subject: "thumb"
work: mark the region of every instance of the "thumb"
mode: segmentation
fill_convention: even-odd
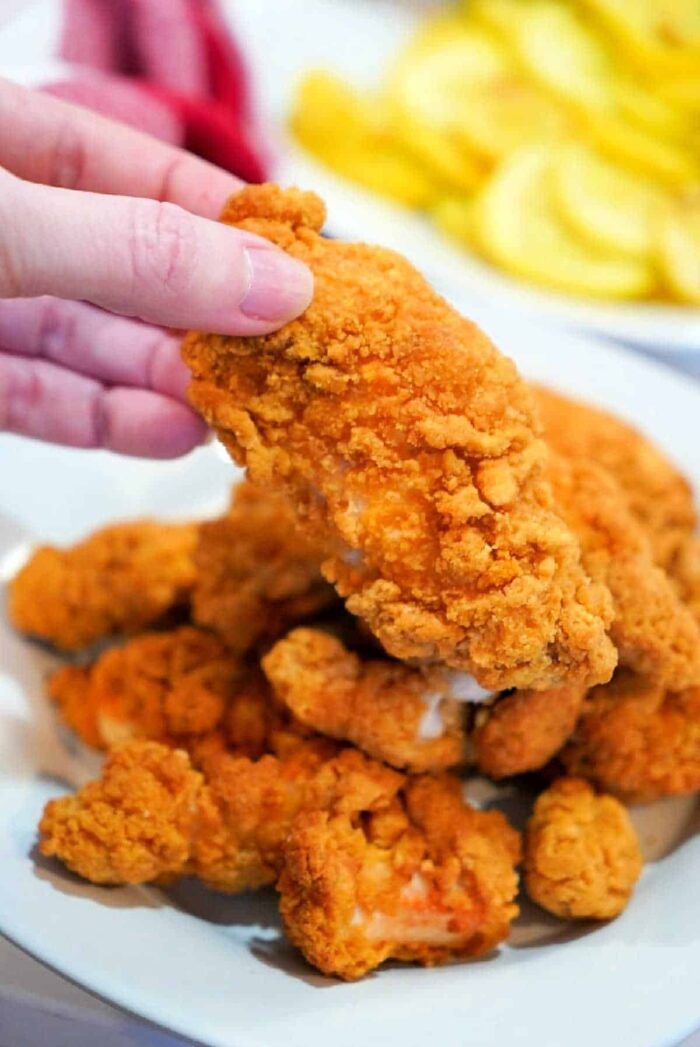
[[[312,297],[313,281],[310,269],[261,237],[196,216],[175,205],[145,199],[78,192],[28,183],[0,170],[0,297],[28,297],[48,294],[63,298],[87,300],[106,309],[169,327],[200,329],[223,334],[255,335],[270,332],[303,312]]]

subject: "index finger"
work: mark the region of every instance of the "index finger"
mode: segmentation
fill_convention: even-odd
[[[0,165],[23,179],[52,186],[117,195],[143,197],[175,203],[193,213],[209,218],[217,218],[225,200],[242,186],[241,181],[223,170],[180,149],[166,145],[151,137],[78,106],[21,87],[0,77]]]

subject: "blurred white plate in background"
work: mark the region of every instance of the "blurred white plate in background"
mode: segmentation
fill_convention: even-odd
[[[294,143],[284,131],[295,84],[304,71],[315,66],[330,68],[357,85],[378,85],[387,62],[420,19],[419,5],[381,0],[230,0],[227,5],[256,74],[263,113],[278,127],[282,154],[275,175],[282,182],[316,190],[328,203],[329,230],[338,236],[378,243],[399,250],[424,272],[441,292],[453,295],[467,311],[477,300],[577,329],[590,331],[659,352],[700,349],[700,309],[653,303],[608,303],[570,297],[516,280],[454,245],[419,214],[393,204],[337,176]]]

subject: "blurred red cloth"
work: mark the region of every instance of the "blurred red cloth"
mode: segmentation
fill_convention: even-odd
[[[75,78],[44,85],[43,90],[94,109],[190,150],[252,183],[266,179],[266,149],[253,117],[248,74],[242,53],[213,0],[64,0],[62,37],[58,55],[77,69]]]

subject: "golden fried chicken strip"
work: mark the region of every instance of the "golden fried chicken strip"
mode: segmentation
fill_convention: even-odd
[[[619,670],[610,684],[593,689],[586,700],[574,735],[560,755],[567,772],[588,779],[600,788],[631,802],[647,802],[666,795],[691,793],[700,789],[700,687],[695,686],[678,692],[668,691],[661,685],[626,670]]]
[[[56,856],[70,869],[91,882],[102,884],[137,884],[181,873],[189,859],[198,812],[197,801],[203,777],[191,767],[187,753],[152,742],[137,742],[115,751],[107,758],[101,779],[88,783],[75,795],[49,801],[40,822],[40,851],[46,856]]]
[[[453,678],[465,675],[436,666],[423,669],[414,668],[386,659],[363,660],[332,635],[317,629],[297,628],[277,643],[263,659],[262,667],[276,695],[300,723],[330,737],[351,742],[370,755],[394,766],[416,772],[441,770],[463,762],[465,757],[464,705],[452,696]]]
[[[556,512],[544,468],[546,453],[530,392],[510,361],[499,353],[484,334],[435,294],[411,265],[392,251],[320,237],[325,210],[315,195],[266,185],[248,187],[228,201],[222,220],[268,238],[310,265],[315,277],[315,297],[305,314],[273,334],[248,339],[191,333],[183,346],[184,357],[193,372],[190,401],[214,427],[232,455],[259,485],[278,484],[286,490],[309,532],[333,549],[323,569],[353,613],[365,620],[392,656],[440,661],[473,674],[484,688],[549,687],[577,679],[591,683],[609,678],[616,656],[605,630],[610,610],[604,587],[590,583],[581,567],[577,540]]]
[[[284,863],[278,883],[280,910],[288,937],[321,972],[350,980],[360,978],[390,957],[430,965],[487,953],[505,938],[518,909],[514,902],[518,880],[515,866],[519,858],[519,836],[498,812],[477,812],[462,801],[459,781],[448,776],[408,778],[401,796],[390,807],[359,819],[350,813],[308,812],[297,816],[284,848]]]
[[[79,650],[113,634],[136,632],[161,620],[175,607],[186,602],[194,582],[195,572],[192,556],[196,539],[196,526],[188,524],[166,524],[146,519],[116,524],[100,529],[78,544],[66,549],[49,546],[40,547],[12,581],[9,591],[9,618],[16,628],[66,651]]]
[[[619,652],[620,663],[676,689],[700,682],[700,625],[689,608],[684,605],[664,570],[655,565],[648,534],[629,510],[621,487],[606,470],[583,458],[567,458],[553,454],[549,472],[557,502],[566,520],[580,540],[584,567],[592,578],[606,585],[613,597],[614,615],[610,635]]]
[[[561,778],[539,796],[525,830],[524,843],[524,884],[529,897],[543,908],[564,919],[612,919],[625,909],[642,869],[642,857],[636,833],[626,809],[617,799],[608,795],[597,795],[587,782],[574,778]]]
[[[236,487],[229,512],[221,518],[201,525],[194,554],[197,575],[192,597],[192,612],[195,623],[214,629],[234,652],[243,653],[258,643],[273,640],[293,624],[327,607],[337,599],[331,586],[323,580],[320,566],[324,553],[300,532],[293,509],[282,493],[244,483]]]
[[[687,479],[657,447],[631,425],[613,414],[542,387],[535,387],[534,392],[548,443],[556,451],[567,457],[585,458],[606,468],[623,488],[633,514],[646,529],[650,537],[656,562],[671,572],[680,545],[694,531],[697,521],[691,488]]]
[[[134,739],[150,739],[193,752],[193,747],[211,732],[221,732],[226,744],[255,757],[265,751],[270,730],[282,723],[282,713],[275,707],[262,673],[233,655],[218,637],[187,625],[168,632],[144,634],[105,652],[88,666],[66,666],[56,671],[49,680],[49,693],[58,706],[62,717],[88,744],[107,749]]]
[[[586,695],[586,686],[574,684],[544,691],[523,690],[505,694],[492,703],[478,706],[475,715],[475,723],[471,738],[474,761],[480,772],[494,779],[499,779],[539,769],[549,762],[566,742],[574,730]]]

